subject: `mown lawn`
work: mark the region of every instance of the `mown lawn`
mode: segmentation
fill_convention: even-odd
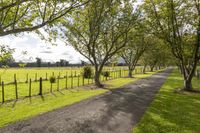
[[[62,90],[61,92],[55,91],[54,94],[49,93],[43,97],[37,96],[38,97],[27,98],[23,100],[15,101],[17,102],[14,101],[10,103],[1,104],[0,107],[0,127],[6,126],[7,124],[26,119],[46,112],[51,111],[58,108],[69,105],[94,96],[99,95],[101,94],[109,91],[109,88],[105,89],[84,89],[78,88],[80,89]],[[135,78],[121,78],[108,81],[104,83],[109,84],[110,88],[110,89],[117,88],[124,85],[142,78],[150,76],[157,72],[150,72],[146,74],[139,74],[135,75]]]
[[[154,100],[146,112],[139,123],[133,130],[134,133],[199,133],[200,131],[200,94],[182,93],[175,93],[174,90],[176,88],[181,88],[183,84],[183,80],[177,70],[175,70],[168,78],[166,82],[162,87],[160,91],[156,96]],[[195,89],[200,88],[200,79],[194,78],[193,83]]]

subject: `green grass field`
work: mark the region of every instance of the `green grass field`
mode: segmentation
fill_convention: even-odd
[[[175,93],[174,90],[176,88],[181,88],[183,85],[183,80],[181,76],[176,69],[168,78],[164,85],[163,85],[161,89],[148,109],[139,123],[133,130],[134,133],[199,133],[200,131],[200,94],[185,93],[181,94],[179,93]],[[193,83],[193,87],[197,89],[200,89],[200,80],[196,78],[194,78]]]
[[[138,74],[134,75],[134,78],[120,78],[107,81],[103,82],[109,85],[108,89],[84,89],[78,88],[71,90],[62,90],[61,92],[55,91],[54,94],[49,93],[44,96],[43,98],[39,96],[34,97],[30,98],[26,98],[22,100],[14,101],[0,105],[0,127],[6,126],[7,124],[26,119],[46,112],[51,111],[58,108],[69,105],[94,96],[107,92],[111,89],[115,89],[119,87],[142,78],[144,78],[156,73],[157,72],[149,72],[146,74]]]
[[[18,82],[26,82],[27,78],[27,73],[28,75],[28,79],[36,80],[35,79],[37,78],[38,81],[41,76],[44,80],[46,77],[46,73],[48,78],[49,77],[53,75],[53,72],[55,77],[59,76],[59,72],[61,77],[67,76],[66,75],[67,72],[68,76],[75,75],[76,72],[76,75],[81,74],[82,68],[80,67],[59,67],[57,68],[16,68],[0,69],[0,73],[1,81],[3,81],[6,83],[4,84],[14,82],[14,74],[16,74],[16,78]],[[127,67],[106,67],[103,69],[108,70],[115,70],[124,69]]]
[[[17,80],[17,82],[21,82],[23,83],[18,83],[17,87],[18,89],[18,98],[21,98],[29,96],[29,82],[25,83],[27,72],[29,76],[29,78],[32,78],[31,89],[31,96],[38,95],[39,93],[39,82],[34,82],[35,78],[35,74],[37,73],[37,79],[38,81],[39,77],[43,77],[43,79],[47,79],[46,78],[46,72],[48,76],[52,75],[53,71],[56,77],[60,74],[61,79],[57,80],[53,85],[52,89],[54,92],[58,90],[65,89],[73,89],[74,87],[81,86],[93,83],[93,79],[85,79],[81,76],[71,78],[71,75],[77,75],[81,73],[82,69],[83,68],[39,68],[41,69],[35,68],[26,68],[24,69],[9,69],[5,70],[1,69],[0,72],[4,74],[1,75],[1,80],[4,81],[8,81],[4,83],[9,83],[13,78],[14,80],[13,75],[16,74]],[[4,88],[4,97],[5,101],[8,101],[16,99],[15,86],[14,84],[6,84]],[[125,69],[121,67],[110,68],[112,67],[106,67],[105,69],[111,71],[109,79],[119,78],[120,76],[120,69]],[[49,80],[42,82],[43,89],[43,93],[49,93],[50,91],[51,85]],[[128,71],[127,70],[123,70],[122,72],[121,70],[121,77],[127,76],[128,75]],[[136,67],[138,68],[134,71],[134,75],[136,73],[141,73],[141,67]],[[0,102],[2,102],[2,88],[0,85]],[[105,80],[105,77],[101,76],[101,81]],[[67,78],[63,78],[65,77],[67,72],[68,74]],[[47,77],[48,80],[50,78],[48,77]]]

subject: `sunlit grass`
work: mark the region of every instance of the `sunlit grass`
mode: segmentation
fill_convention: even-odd
[[[138,125],[133,129],[134,133],[199,133],[200,129],[200,94],[195,94],[187,93],[181,94],[173,92],[175,88],[182,88],[183,86],[183,80],[181,76],[176,69],[168,78],[166,82],[162,87],[160,91],[156,96],[154,100],[148,109],[145,113]],[[199,85],[200,80],[196,78],[194,78],[193,83],[194,88],[200,88],[200,83]]]
[[[8,79],[5,81],[10,82],[9,80],[14,77],[13,76],[15,73],[17,76],[17,82],[22,81],[20,82],[25,82],[26,78],[26,73],[28,73],[30,78],[32,74],[31,93],[31,95],[38,95],[39,93],[39,81],[35,82],[34,80],[35,80],[34,74],[37,73],[37,80],[40,76],[44,79],[46,79],[45,75],[46,75],[47,72],[47,76],[53,75],[54,72],[54,76],[57,78],[60,72],[60,77],[63,77],[58,80],[55,81],[57,82],[53,84],[52,88],[53,92],[61,89],[71,89],[80,86],[91,84],[93,83],[93,79],[86,79],[88,78],[83,79],[83,77],[79,74],[81,74],[82,68],[42,68],[29,68],[23,69],[11,68],[6,71],[5,75],[1,77],[1,80]],[[114,68],[110,67],[105,67],[104,70],[108,70],[110,71],[110,75],[109,79],[119,78],[120,76],[123,77],[128,75],[128,71],[126,70],[118,71],[123,68],[118,67]],[[12,100],[16,99],[15,87],[14,83],[9,85],[5,85],[4,89],[5,101]],[[21,98],[28,96],[29,96],[29,82],[27,83],[18,83],[17,86],[18,97]],[[43,90],[42,88],[43,93],[49,93],[50,91],[51,85],[49,80],[45,80],[42,82]],[[135,71],[133,72],[135,75],[136,71],[138,73],[142,71],[141,67],[137,67]],[[0,85],[0,102],[2,102],[2,90]],[[103,81],[106,79],[101,75],[100,79]],[[65,77],[67,73],[67,79],[63,78]],[[74,75],[73,79],[70,75]],[[79,76],[79,77],[76,76],[80,75]],[[49,77],[46,78],[49,79]]]
[[[113,80],[105,82],[107,83],[106,84],[111,86],[108,88],[112,89],[125,85],[125,84],[133,82],[138,80],[139,79],[148,77],[152,75],[153,74],[157,73],[159,71],[155,72],[148,72],[145,74],[135,74],[134,73],[133,78],[120,78]]]
[[[63,90],[60,92],[56,91],[52,94],[50,93],[43,96],[45,97],[36,96],[38,97],[27,98],[20,100],[16,102],[15,101],[8,103],[7,103],[0,105],[0,127],[2,127],[10,123],[36,116],[43,113],[66,106],[67,106],[85,99],[108,92],[110,90],[108,89],[87,89],[75,88],[77,89]],[[135,75],[136,78],[122,78],[106,81],[105,82],[105,83],[110,85],[112,89],[113,88],[117,88],[129,83],[145,77],[150,76],[157,72],[152,72],[144,75],[142,74]]]

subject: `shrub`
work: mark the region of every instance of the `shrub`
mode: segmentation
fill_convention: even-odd
[[[109,71],[105,71],[101,73],[105,78],[106,76],[106,78],[110,76],[110,72]]]
[[[92,78],[93,72],[92,67],[88,66],[85,66],[83,69],[83,77],[86,78]]]
[[[50,83],[55,83],[56,81],[56,80],[55,76],[51,76],[50,79]]]
[[[18,64],[20,68],[25,68],[27,64],[23,63],[19,63],[21,64]]]

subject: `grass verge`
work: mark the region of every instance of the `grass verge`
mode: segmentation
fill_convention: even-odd
[[[181,76],[176,69],[175,71],[170,75],[153,101],[148,109],[143,116],[140,122],[133,128],[133,132],[136,133],[199,133],[200,131],[200,94],[196,94],[186,93],[182,94],[174,93],[174,89],[177,88],[181,88],[183,85],[183,80]],[[196,88],[200,88],[200,83],[199,85],[200,80],[196,78],[194,78],[193,82],[193,86]]]
[[[106,81],[105,83],[110,85],[111,87],[107,89],[94,89],[92,90],[84,89],[64,90],[60,92],[54,92],[54,95],[50,94],[48,94],[43,97],[38,96],[36,97],[28,98],[21,100],[13,102],[0,105],[0,127],[3,127],[11,123],[22,120],[30,118],[46,112],[54,110],[80,101],[98,95],[105,93],[109,91],[109,89],[117,88],[129,83],[137,80],[143,78],[150,76],[156,73],[157,72],[149,72],[146,74],[139,74],[135,75],[135,78],[123,78]]]

